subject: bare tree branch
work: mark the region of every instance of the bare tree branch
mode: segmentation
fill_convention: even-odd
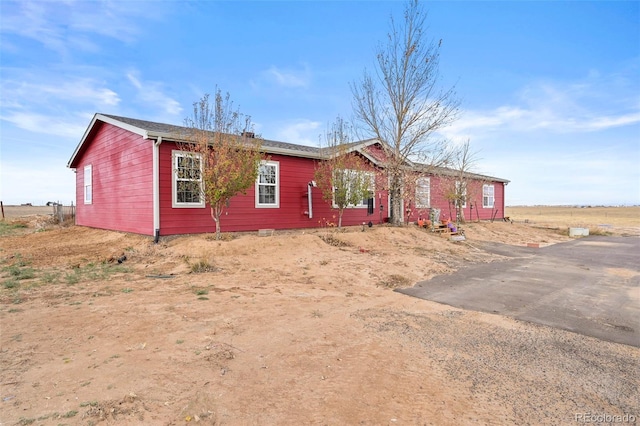
[[[451,154],[443,141],[433,140],[433,133],[450,124],[457,118],[459,104],[454,87],[446,90],[440,89],[439,64],[441,41],[429,40],[426,35],[426,15],[417,0],[410,0],[405,9],[402,22],[398,24],[392,16],[386,41],[378,46],[376,58],[376,71],[374,75],[365,70],[362,80],[351,84],[355,116],[366,132],[383,143],[388,159],[386,166],[390,181],[392,223],[400,225],[402,217],[401,207],[403,198],[402,191],[403,169],[412,162],[420,162],[435,166],[446,165]]]

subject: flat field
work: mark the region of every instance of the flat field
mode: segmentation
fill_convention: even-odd
[[[526,206],[522,207],[505,207],[506,215],[518,222],[526,222],[549,226],[579,227],[596,228],[598,227],[604,230],[612,228],[640,228],[640,206],[626,207],[569,207],[547,206]]]
[[[482,249],[487,241],[515,245],[560,243],[568,240],[565,222],[557,223],[527,211],[509,210],[516,222],[472,223],[465,225],[467,242],[452,242],[417,227],[294,231],[261,238],[253,234],[228,235],[222,242],[205,235],[169,237],[154,245],[150,237],[71,226],[55,226],[39,215],[0,222],[0,424],[157,425],[209,424],[224,425],[321,424],[405,425],[514,424],[571,424],[581,415],[639,416],[640,349],[496,315],[464,310],[407,296],[391,291],[476,262],[500,262],[503,258]],[[634,221],[614,223],[606,232],[640,235]],[[630,265],[628,275],[638,274],[636,265]],[[593,225],[606,221],[593,217]]]
[[[47,206],[30,206],[8,205],[4,205],[3,207],[5,218],[11,219],[16,218],[38,215],[49,215],[53,214],[53,207]]]

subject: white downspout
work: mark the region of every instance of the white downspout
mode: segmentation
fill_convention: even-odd
[[[310,182],[308,185],[308,216],[310,220],[313,216],[312,207],[312,186]]]
[[[160,225],[160,213],[159,168],[159,148],[162,142],[162,137],[158,136],[157,140],[153,142],[153,206],[153,222],[154,242],[158,243],[159,239]]]
[[[312,188],[317,186],[316,182],[312,180],[308,184],[308,215],[309,219],[313,218],[313,212],[312,207],[313,209],[312,200]]]

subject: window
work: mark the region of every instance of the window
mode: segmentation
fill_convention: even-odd
[[[360,176],[367,182],[368,192],[357,204],[349,204],[348,207],[367,208],[369,207],[369,200],[373,199],[373,195],[375,190],[375,183],[374,174],[370,172],[358,172],[354,170],[343,170],[343,177],[345,181],[343,183],[346,188],[345,198],[348,200],[352,191],[352,187],[356,185],[357,181]],[[333,207],[336,208],[338,207],[335,200],[335,186],[334,191]]]
[[[202,167],[200,154],[180,151],[173,151],[173,168],[174,170],[172,184],[173,193],[172,198],[172,207],[205,207],[202,191]]]
[[[88,165],[84,167],[84,204],[92,204],[92,165]]]
[[[455,205],[458,207],[467,208],[467,187],[466,182],[455,181]]]
[[[256,207],[265,208],[279,208],[279,162],[271,161],[262,161],[259,167],[256,185]]]
[[[494,194],[494,185],[483,185],[483,208],[493,208],[494,206],[495,199]]]
[[[421,177],[416,180],[415,204],[417,208],[430,208],[430,177]]]

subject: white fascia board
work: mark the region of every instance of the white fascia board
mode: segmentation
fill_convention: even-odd
[[[92,120],[87,128],[86,128],[84,133],[80,141],[76,147],[70,159],[67,164],[67,167],[71,168],[70,167],[70,166],[73,162],[74,161],[77,154],[84,143],[95,123],[97,119],[98,114],[94,114]]]
[[[132,132],[141,136],[145,139],[148,139],[148,132],[144,129],[132,125],[100,114],[96,114],[96,119],[99,119],[101,121]]]
[[[325,157],[320,154],[307,151],[296,150],[284,148],[266,146],[262,146],[261,151],[270,154],[277,154],[289,156],[316,159],[324,159]],[[175,136],[175,134],[159,132],[147,132],[147,138],[154,139],[160,138],[165,141],[178,142],[189,142],[186,140]]]
[[[284,148],[268,147],[263,146],[262,149],[265,153],[274,154],[279,154],[289,156],[300,157],[314,159],[324,159],[325,157],[318,153],[314,153],[306,151],[301,151],[288,149]]]
[[[156,139],[160,138],[164,140],[168,140],[176,142],[185,142],[187,141],[179,138],[177,138],[175,134],[163,132],[146,131],[142,138],[149,139]]]

